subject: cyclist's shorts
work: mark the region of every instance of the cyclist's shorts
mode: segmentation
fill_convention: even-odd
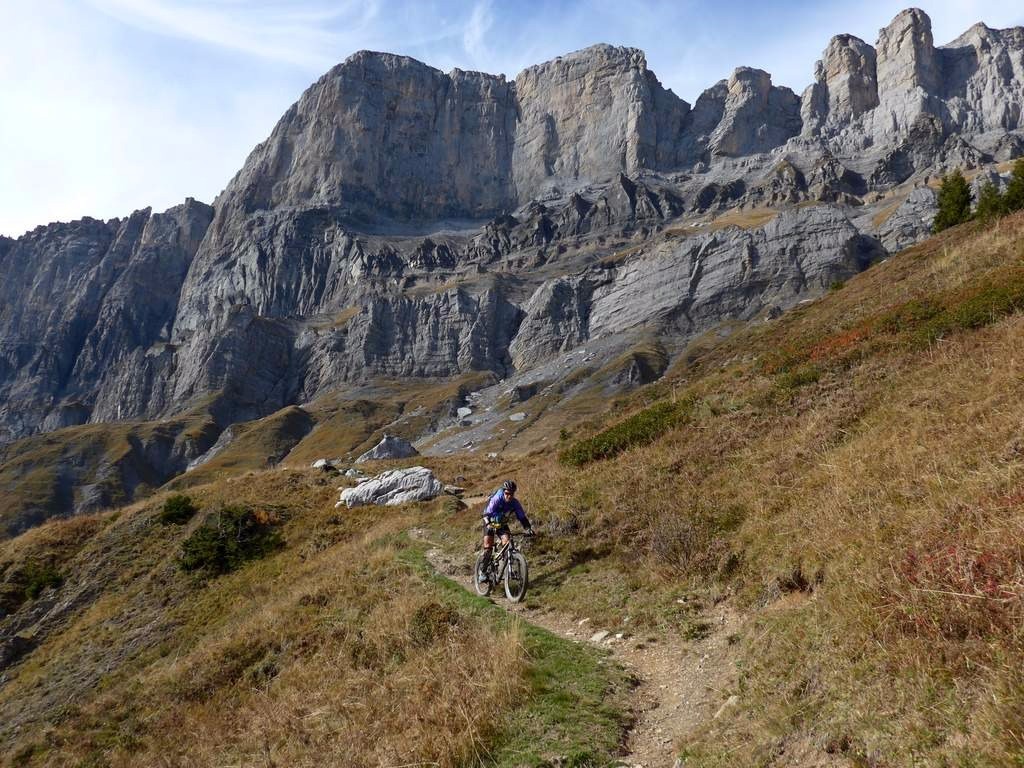
[[[483,533],[485,536],[492,535],[500,539],[502,536],[511,535],[511,531],[508,525],[504,523],[500,524],[496,527],[493,527],[492,524],[485,522],[483,525]]]

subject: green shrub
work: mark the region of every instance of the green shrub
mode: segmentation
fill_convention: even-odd
[[[950,313],[951,324],[959,329],[971,329],[983,327],[1005,316],[1024,308],[1024,275],[1018,275],[1013,278],[986,286],[954,308]]]
[[[959,169],[944,177],[938,196],[938,211],[933,226],[933,231],[937,233],[967,221],[971,218],[971,204],[972,196],[968,183]]]
[[[582,466],[597,460],[611,458],[632,447],[649,444],[666,432],[684,422],[692,411],[695,400],[688,398],[678,403],[665,401],[655,404],[602,431],[593,437],[578,441],[561,453],[559,458],[562,463],[572,466]]]
[[[837,280],[830,283],[829,290],[833,292],[841,290],[845,287],[845,281],[841,280]]]
[[[198,510],[198,509],[187,495],[176,494],[167,498],[160,513],[159,518],[160,523],[167,525],[180,525],[188,522]]]
[[[248,561],[261,558],[281,548],[285,544],[275,526],[275,520],[266,514],[257,513],[244,506],[225,506],[215,513],[183,542],[179,563],[185,572],[196,572],[207,577],[213,577],[236,570]]]
[[[916,330],[926,323],[943,314],[944,307],[932,299],[914,299],[882,316],[878,322],[879,331],[896,334],[902,332]]]
[[[31,600],[37,598],[47,587],[59,588],[63,582],[63,578],[52,564],[41,564],[32,562],[26,565],[22,570],[20,575],[24,585],[24,592],[25,598]]]

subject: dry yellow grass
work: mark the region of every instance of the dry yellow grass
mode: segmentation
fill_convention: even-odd
[[[221,500],[265,505],[271,498],[278,513],[294,522],[284,525],[289,547],[281,554],[204,585],[193,584],[174,568],[172,542],[187,531],[154,524],[155,502],[126,510],[102,530],[91,521],[53,524],[31,534],[33,540],[74,539],[80,560],[64,565],[72,579],[92,559],[95,579],[115,570],[138,574],[118,590],[103,582],[104,593],[19,669],[0,693],[0,709],[21,719],[47,700],[43,681],[70,696],[75,705],[50,727],[23,729],[24,740],[7,742],[8,757],[41,765],[273,764],[357,766],[425,762],[447,767],[475,762],[482,755],[523,687],[523,649],[516,625],[497,627],[438,598],[427,577],[404,564],[389,541],[410,524],[406,514],[347,513],[344,520],[332,513],[333,489],[314,474],[267,472],[199,490],[195,498],[208,508]],[[100,674],[99,684],[76,689],[75,679],[57,681],[51,676],[76,669]],[[0,554],[33,546],[33,542],[14,540]],[[129,647],[98,649],[104,638]]]

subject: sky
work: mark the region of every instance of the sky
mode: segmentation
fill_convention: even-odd
[[[774,82],[801,92],[812,80],[814,64],[832,35],[850,32],[873,44],[879,30],[907,5],[907,0],[795,0],[786,3],[761,0],[548,0],[105,0],[0,0],[0,234],[16,237],[37,225],[91,216],[104,219],[125,216],[146,205],[163,211],[190,196],[211,203],[291,103],[326,70],[359,49],[404,53],[446,71],[454,67],[515,76],[522,68],[598,42],[639,47],[662,82],[692,104],[701,92],[743,64],[772,72]],[[998,28],[1024,24],[1024,3],[1007,0],[921,0],[918,5],[931,15],[937,45],[949,42],[978,20]]]

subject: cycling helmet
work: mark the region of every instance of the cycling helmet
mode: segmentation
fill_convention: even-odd
[[[512,480],[505,480],[502,485],[502,491],[508,491],[512,494],[516,493],[517,487],[516,483]]]

